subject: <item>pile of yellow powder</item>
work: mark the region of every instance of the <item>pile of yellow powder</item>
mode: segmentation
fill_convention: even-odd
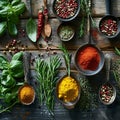
[[[21,89],[19,95],[20,101],[23,103],[28,104],[32,102],[34,98],[35,93],[34,92],[33,88],[27,85],[22,88]]]
[[[58,89],[58,98],[65,102],[71,102],[75,100],[76,100],[77,96],[78,98],[79,92],[79,88],[78,84],[75,79],[69,76],[65,77],[64,77],[59,84]]]

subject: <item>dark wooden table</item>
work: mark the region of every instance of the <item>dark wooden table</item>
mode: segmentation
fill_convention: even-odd
[[[96,108],[90,108],[90,109],[86,111],[79,109],[81,108],[76,108],[72,110],[68,110],[63,107],[58,101],[56,101],[55,106],[55,119],[58,120],[119,120],[120,118],[120,113],[119,115],[120,109],[119,97],[118,95],[115,101],[112,105],[108,106],[102,105],[98,99],[98,104]],[[31,52],[33,58],[37,56],[40,54],[47,55],[48,53],[52,54],[55,50],[61,57],[61,52],[57,47],[62,43],[58,37],[57,33],[57,29],[61,21],[58,20],[53,13],[52,8],[52,6],[53,0],[48,0],[49,21],[52,27],[52,34],[50,38],[48,40],[49,45],[51,49],[47,52],[46,48],[39,48],[36,43],[31,42],[28,38],[27,35],[23,36],[21,31],[19,31],[19,33],[17,37],[12,37],[8,35],[8,34],[0,38],[0,51],[2,54],[5,50],[6,52],[6,56],[11,59],[11,52],[10,54],[8,50],[7,52],[5,47],[8,43],[14,39],[22,41],[21,42],[21,46],[18,46],[19,49],[22,50],[24,45],[25,51]],[[34,103],[30,106],[26,106],[19,104],[14,107],[10,113],[4,113],[0,114],[0,120],[46,120],[50,119],[50,116],[47,110],[46,106],[43,105],[41,108],[39,106],[37,98],[36,98]],[[72,57],[71,70],[76,76],[80,76],[74,65],[74,54],[79,47],[88,41],[87,36],[86,34],[83,38],[78,38],[79,31],[79,27],[81,20],[81,14],[79,14],[76,19],[72,21],[72,25],[76,26],[76,33],[74,39],[68,42],[64,42],[65,45],[69,52],[72,53]],[[93,37],[93,38],[97,46],[102,50],[104,54],[109,53],[112,57],[113,62],[120,58],[114,53],[114,48],[115,46],[119,48],[120,48],[120,36],[114,39],[108,39],[99,34],[96,34],[98,35]],[[92,15],[98,26],[99,20],[104,16],[106,12],[105,5],[105,0],[92,0]],[[21,0],[26,3],[27,9],[25,13],[21,18],[20,25],[19,23],[18,29],[21,30],[25,30],[25,27],[26,23],[30,16],[30,13],[29,0]],[[88,77],[87,78],[87,79],[92,81],[93,87],[99,86],[101,81],[105,78],[104,68],[101,72],[94,76]],[[32,0],[33,18],[37,20],[37,13],[39,9],[43,4],[43,0]],[[112,0],[112,14],[117,17],[119,17],[120,13],[120,0]],[[62,58],[62,65],[60,69],[60,73],[59,76],[62,76],[65,72],[65,64]],[[31,78],[35,83],[35,77],[34,68],[31,64]],[[111,79],[115,79],[112,73],[111,74]],[[41,36],[40,41],[42,38]]]

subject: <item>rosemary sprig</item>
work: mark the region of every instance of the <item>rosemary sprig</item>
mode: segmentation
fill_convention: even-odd
[[[65,47],[61,45],[60,47],[59,45],[60,51],[61,49],[63,53],[63,57],[65,61],[67,73],[69,77],[70,75],[70,67],[71,59],[71,55],[70,55]]]
[[[45,60],[41,59],[37,59],[35,63],[36,77],[38,82],[38,86],[37,86],[36,90],[38,97],[40,105],[43,105],[44,101],[51,115],[55,115],[53,114],[54,104],[54,98],[53,91],[54,93],[55,84],[58,78],[57,79],[58,69],[60,67],[61,63],[60,58],[56,55],[57,56],[53,56]]]
[[[96,24],[92,17],[91,12],[91,0],[80,0],[80,6],[82,15],[83,13],[82,19],[80,25],[79,33],[79,37],[83,37],[83,36],[85,32],[83,31],[85,31],[85,27],[87,23],[85,22],[88,22],[84,19],[86,19],[85,16],[90,16],[92,25],[94,27],[96,27]]]

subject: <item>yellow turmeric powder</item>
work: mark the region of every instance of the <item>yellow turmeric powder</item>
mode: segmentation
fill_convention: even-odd
[[[60,81],[58,88],[58,98],[64,101],[65,102],[72,102],[76,100],[79,94],[79,88],[78,84],[75,79],[69,76],[65,77]]]
[[[34,99],[35,95],[34,89],[30,86],[28,85],[23,86],[20,90],[19,95],[20,100],[22,103],[27,105],[28,103],[28,105],[32,103]]]

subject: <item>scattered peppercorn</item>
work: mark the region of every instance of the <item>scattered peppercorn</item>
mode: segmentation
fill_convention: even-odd
[[[117,25],[117,21],[116,21],[112,19],[106,19],[102,21],[100,25],[100,31],[104,34],[108,36],[114,36],[117,32],[118,28]]]

